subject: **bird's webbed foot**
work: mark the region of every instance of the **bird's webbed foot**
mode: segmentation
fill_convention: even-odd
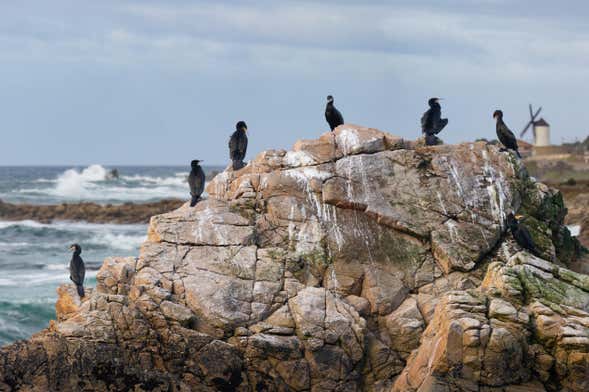
[[[436,136],[434,135],[426,134],[425,139],[425,145],[428,146],[433,146],[441,144],[441,140]]]
[[[190,207],[194,207],[197,203],[200,198],[201,197],[195,196],[193,196],[191,200]]]

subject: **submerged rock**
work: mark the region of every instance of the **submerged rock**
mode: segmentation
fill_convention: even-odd
[[[152,218],[147,239],[138,258],[107,258],[97,276],[97,287],[80,303],[74,301],[67,285],[60,288],[57,322],[27,341],[0,349],[0,387],[9,390],[233,390],[282,391],[587,390],[589,386],[589,276],[569,271],[558,235],[566,210],[558,193],[530,180],[514,156],[484,143],[423,147],[374,129],[345,124],[315,140],[297,141],[293,151],[274,150],[261,153],[242,170],[221,172],[207,185],[208,199]],[[541,245],[543,260],[522,251],[506,231],[505,218],[512,211],[524,212]]]

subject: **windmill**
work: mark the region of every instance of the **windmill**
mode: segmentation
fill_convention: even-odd
[[[542,118],[536,121],[536,118],[542,110],[541,106],[534,114],[531,103],[529,107],[530,121],[526,125],[520,134],[520,138],[522,138],[530,127],[531,126],[533,131],[534,139],[534,146],[546,146],[550,145],[550,131],[549,124]]]

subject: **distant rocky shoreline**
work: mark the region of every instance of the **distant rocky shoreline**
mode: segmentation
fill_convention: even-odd
[[[83,221],[91,223],[106,223],[125,224],[148,223],[151,216],[161,214],[180,207],[185,201],[176,199],[167,199],[162,201],[143,203],[126,203],[117,205],[111,204],[103,205],[90,202],[56,204],[52,205],[17,204],[7,203],[0,200],[0,220],[32,220],[44,223],[49,223],[53,221]]]

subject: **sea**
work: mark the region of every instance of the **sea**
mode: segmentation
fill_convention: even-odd
[[[140,246],[146,237],[147,224],[98,224],[82,222],[55,222],[48,224],[30,220],[16,221],[0,221],[0,346],[28,337],[46,327],[51,319],[55,319],[56,288],[63,283],[69,283],[68,263],[72,255],[68,248],[72,243],[78,243],[83,247],[82,256],[86,265],[86,286],[91,287],[96,284],[96,273],[107,256],[136,256]],[[86,167],[0,167],[0,199],[4,202],[38,204],[55,204],[86,201],[104,204],[120,204],[128,202],[146,202],[172,198],[188,199],[189,195],[186,178],[191,168],[168,166],[147,167],[90,165]],[[207,175],[223,169],[218,167],[202,167]],[[113,178],[111,172],[115,168],[120,176]]]

